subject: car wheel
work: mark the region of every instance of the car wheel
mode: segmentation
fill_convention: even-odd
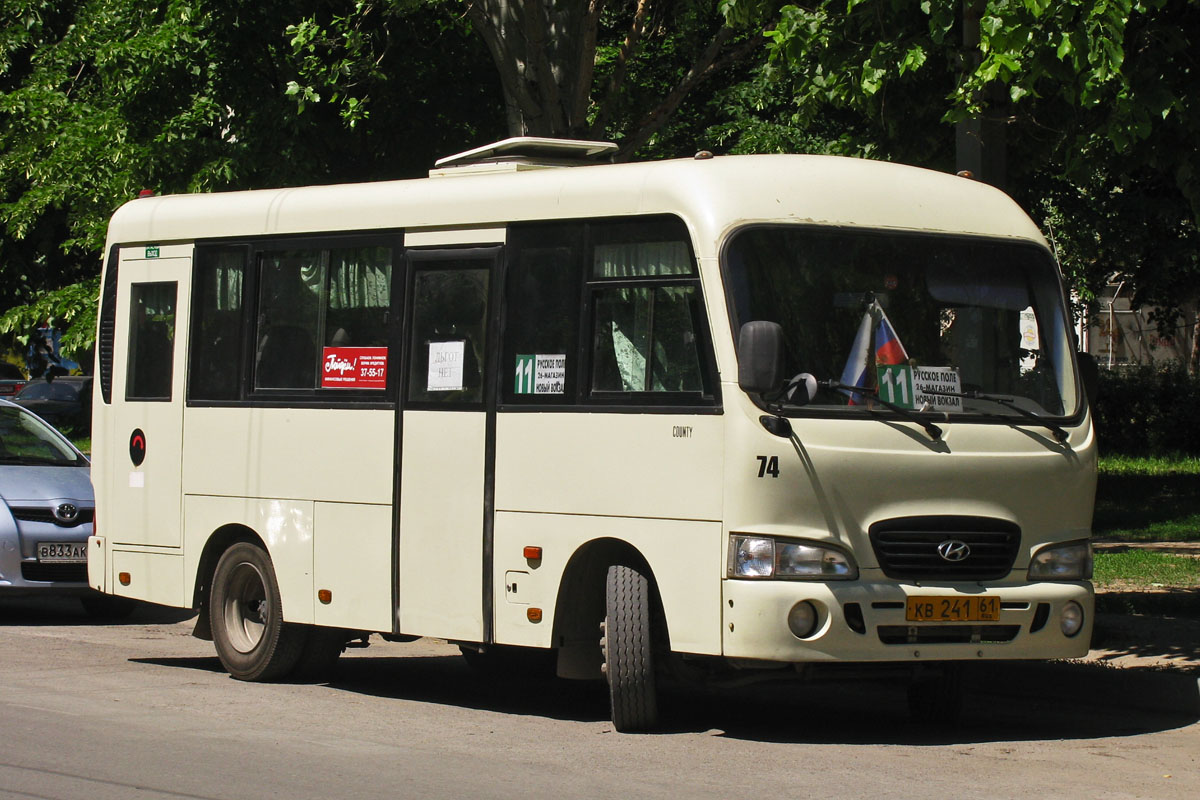
[[[609,568],[606,580],[606,613],[601,641],[604,659],[603,669],[608,683],[613,723],[616,730],[623,732],[646,731],[657,725],[658,711],[651,618],[651,595],[648,577],[631,567],[616,565]]]
[[[294,668],[301,654],[308,631],[306,627],[284,622],[278,585],[269,556],[261,547],[247,542],[237,542],[221,556],[214,573],[209,609],[214,644],[222,664],[232,677],[248,681],[269,681],[284,677]]]

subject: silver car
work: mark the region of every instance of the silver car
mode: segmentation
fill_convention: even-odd
[[[87,540],[93,531],[94,500],[89,461],[65,437],[33,413],[9,401],[0,399],[0,597],[22,594],[78,594],[87,612],[101,616],[116,613],[108,597],[90,590],[87,580]]]

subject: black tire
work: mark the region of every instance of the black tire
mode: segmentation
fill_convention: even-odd
[[[115,620],[127,618],[136,607],[137,601],[129,598],[97,593],[79,596],[80,602],[86,614],[96,620]]]
[[[658,723],[658,710],[651,612],[651,592],[648,578],[632,567],[616,565],[609,567],[606,579],[606,614],[603,626],[602,642],[605,675],[608,684],[614,728],[621,732],[651,731]]]
[[[306,626],[284,623],[278,584],[269,556],[262,548],[247,542],[237,542],[223,553],[214,572],[209,611],[214,644],[222,664],[233,678],[248,681],[272,681],[288,675],[297,663],[308,633]]]

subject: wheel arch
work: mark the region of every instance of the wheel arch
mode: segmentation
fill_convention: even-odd
[[[620,565],[631,567],[645,575],[650,585],[652,602],[651,613],[657,641],[666,649],[670,649],[670,638],[663,606],[653,568],[639,549],[626,541],[614,538],[592,539],[579,546],[569,559],[561,577],[555,607],[552,642],[558,653],[557,673],[561,677],[575,679],[601,679],[600,625],[605,615],[605,583],[609,566]]]
[[[241,524],[228,524],[220,527],[213,532],[206,541],[198,562],[193,591],[192,608],[199,610],[193,636],[205,640],[212,641],[212,635],[208,607],[214,573],[221,555],[236,542],[249,542],[267,550],[265,542],[253,529]]]

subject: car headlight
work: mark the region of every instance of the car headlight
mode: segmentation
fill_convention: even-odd
[[[1093,572],[1093,562],[1090,542],[1086,539],[1050,545],[1040,549],[1033,555],[1028,572],[1028,580],[1059,581],[1079,581],[1091,579]]]
[[[778,539],[771,537],[734,535],[731,540],[728,576],[736,578],[775,578],[809,580],[852,580],[858,577],[858,567],[848,554],[836,548],[813,543]]]

